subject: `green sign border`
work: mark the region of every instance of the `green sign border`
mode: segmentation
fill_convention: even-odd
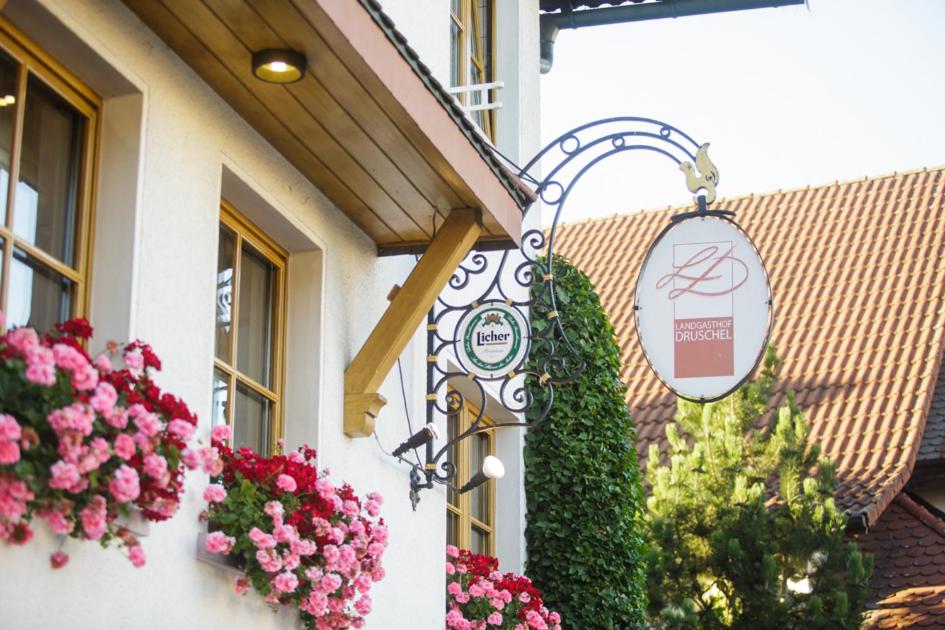
[[[509,311],[510,307],[502,305],[491,305],[478,313],[467,323],[463,337],[463,348],[465,357],[478,369],[494,373],[504,369],[510,367],[521,349],[523,334],[517,318]],[[509,352],[501,360],[491,363],[483,362],[475,353],[472,348],[472,334],[484,317],[488,312],[499,312],[513,333],[513,342]]]

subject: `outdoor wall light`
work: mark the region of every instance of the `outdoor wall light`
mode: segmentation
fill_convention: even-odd
[[[422,446],[434,440],[439,438],[439,431],[434,423],[429,423],[398,446],[392,453],[392,456],[399,457],[409,450]]]
[[[252,57],[252,68],[254,76],[263,81],[274,83],[284,84],[296,82],[303,77],[307,64],[305,55],[297,51],[286,49],[266,49],[254,53]]]
[[[456,481],[458,470],[450,455],[457,444],[464,440],[485,432],[490,432],[509,427],[528,427],[526,422],[482,422],[484,412],[480,410],[477,416],[464,431],[451,437],[441,446],[434,444],[441,437],[434,423],[428,424],[412,435],[389,454],[410,467],[410,501],[415,511],[420,499],[420,490],[431,489],[436,485],[442,485],[460,494],[469,492],[491,479],[501,479],[505,473],[505,467],[497,457],[490,455],[483,458],[481,469],[466,483],[460,487]],[[449,394],[455,398],[446,417],[455,416],[464,407],[460,393],[454,390]],[[425,461],[421,461],[421,455],[416,449],[421,446],[425,452]],[[408,453],[413,450],[413,462],[408,457]]]
[[[481,485],[490,479],[499,479],[505,476],[505,468],[501,461],[496,457],[491,455],[484,458],[481,470],[476,473],[467,483],[458,490],[458,494],[463,494]]]

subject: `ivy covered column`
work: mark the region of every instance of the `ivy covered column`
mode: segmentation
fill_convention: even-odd
[[[552,264],[559,317],[576,352],[588,368],[572,383],[555,386],[553,405],[547,417],[527,434],[524,456],[527,503],[527,573],[543,594],[547,606],[561,613],[563,627],[584,630],[642,627],[645,604],[642,527],[643,493],[635,448],[635,429],[624,398],[625,387],[620,377],[620,354],[611,324],[588,278],[562,258],[555,257]],[[536,328],[549,325],[548,312],[536,307],[530,315]],[[545,405],[547,393],[543,387],[533,387],[537,409]]]

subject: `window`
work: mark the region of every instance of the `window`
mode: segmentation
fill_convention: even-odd
[[[495,480],[490,480],[474,489],[461,495],[452,490],[448,490],[447,511],[447,543],[469,550],[475,553],[495,555]],[[495,442],[494,431],[485,431],[463,440],[451,447],[447,454],[447,460],[456,466],[456,481],[463,483],[478,472],[486,455],[495,455]],[[478,410],[468,405],[459,414],[448,417],[448,437],[449,441],[468,428],[478,415]],[[487,416],[483,421],[486,425],[494,424]]]
[[[23,37],[14,27],[0,18],[0,308],[6,315],[8,326],[30,326],[42,331],[50,329],[54,323],[85,314],[87,309],[93,163],[95,151],[97,112],[101,102],[93,93]]]
[[[491,83],[495,81],[494,60],[494,45],[495,13],[493,0],[451,0],[450,32],[451,50],[451,86],[456,87]],[[471,109],[471,115],[486,135],[494,141],[495,109]],[[494,101],[494,90],[487,90],[485,94],[485,100],[481,91],[457,91],[457,96],[464,107],[471,108]]]
[[[282,433],[283,342],[286,310],[285,285],[287,253],[227,203],[223,201],[221,208],[216,286],[215,350],[213,388],[213,425],[228,424],[233,430],[233,444],[237,447],[247,446],[262,454],[269,454]]]

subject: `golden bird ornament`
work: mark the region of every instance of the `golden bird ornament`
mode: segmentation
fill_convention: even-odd
[[[705,190],[706,202],[713,203],[716,198],[716,189],[719,179],[719,171],[708,156],[709,143],[705,143],[698,148],[695,158],[695,166],[690,162],[682,162],[679,166],[680,170],[685,174],[687,187],[691,192],[696,193],[701,189]],[[698,202],[698,197],[694,197],[694,201]]]

